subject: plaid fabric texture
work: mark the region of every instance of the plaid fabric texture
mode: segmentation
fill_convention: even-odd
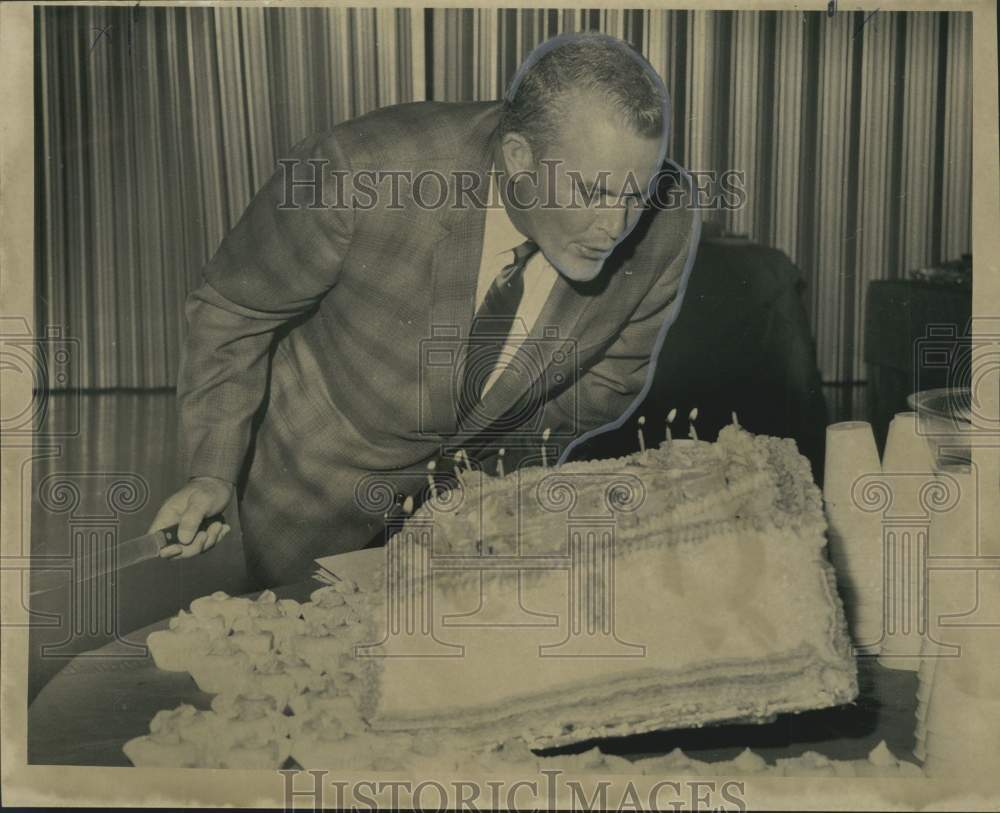
[[[455,395],[473,316],[485,212],[475,201],[486,199],[499,110],[498,103],[415,103],[381,109],[303,141],[254,199],[204,270],[204,282],[185,303],[188,325],[179,378],[182,445],[189,476],[210,475],[237,482],[248,565],[261,583],[277,584],[308,575],[313,557],[362,547],[381,531],[395,494],[412,494],[425,483],[429,460],[447,460],[458,446],[485,460],[505,446],[506,469],[536,459],[543,430],[549,429],[556,456],[575,436],[620,417],[643,387],[660,330],[680,303],[683,273],[696,242],[698,213],[687,205],[691,182],[680,169],[673,174],[677,207],[650,210],[607,261],[598,280],[580,287],[559,278],[528,340],[477,407],[475,420],[458,430]]]

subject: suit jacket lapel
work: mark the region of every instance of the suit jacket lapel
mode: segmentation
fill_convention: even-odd
[[[489,191],[489,172],[492,166],[496,135],[496,115],[494,110],[477,122],[468,141],[458,152],[458,165],[448,168],[447,172],[472,172],[475,176],[472,188],[457,207],[454,203],[454,174],[449,179],[452,196],[436,227],[439,232],[435,237],[432,264],[431,340],[421,355],[422,384],[428,387],[432,425],[445,434],[454,431],[457,422],[454,381],[464,362],[474,309],[485,226],[486,209],[476,203],[486,201]]]
[[[446,432],[454,429],[457,419],[454,398],[455,376],[464,363],[473,313],[484,228],[485,210],[476,208],[436,242],[433,254],[431,326],[431,339],[425,352],[421,352],[421,368],[429,388],[433,425]]]

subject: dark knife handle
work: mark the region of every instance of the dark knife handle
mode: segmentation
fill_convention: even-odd
[[[172,544],[179,543],[178,535],[179,525],[177,524],[161,529],[160,533],[163,533],[164,546]],[[223,514],[219,513],[205,518],[198,527],[198,531],[206,531],[215,522],[225,523],[225,519]]]

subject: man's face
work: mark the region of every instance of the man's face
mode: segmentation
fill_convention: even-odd
[[[518,168],[533,171],[539,182],[524,175],[515,188],[518,202],[541,202],[517,213],[515,224],[537,243],[548,260],[568,279],[581,282],[592,280],[598,275],[608,254],[635,226],[642,212],[643,198],[648,192],[650,182],[661,167],[664,153],[662,139],[639,136],[617,121],[615,112],[599,99],[589,98],[569,106],[571,114],[564,119],[558,139],[542,156],[526,156],[513,145],[504,143],[504,155],[508,174],[513,176]]]

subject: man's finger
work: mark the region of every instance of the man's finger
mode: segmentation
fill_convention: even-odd
[[[207,537],[206,531],[199,531],[195,536],[191,543],[182,546],[182,551],[178,558],[191,558],[202,553]]]
[[[222,532],[224,525],[219,522],[214,522],[208,527],[206,534],[206,540],[202,551],[207,551],[216,544]]]
[[[231,529],[229,525],[225,523],[221,528],[217,534],[213,536],[210,536],[205,548],[206,551],[215,546],[219,542],[220,542],[227,536]]]
[[[177,523],[180,517],[180,513],[175,506],[172,499],[164,503],[159,510],[146,532],[148,534],[171,526]]]
[[[227,524],[214,522],[207,531],[199,531],[191,542],[187,544],[173,544],[165,546],[160,551],[161,558],[190,558],[212,548],[231,531],[231,526]]]
[[[192,500],[187,509],[184,513],[180,520],[178,530],[178,540],[185,545],[190,544],[198,532],[198,528],[205,517],[205,509],[198,504],[199,501]]]

